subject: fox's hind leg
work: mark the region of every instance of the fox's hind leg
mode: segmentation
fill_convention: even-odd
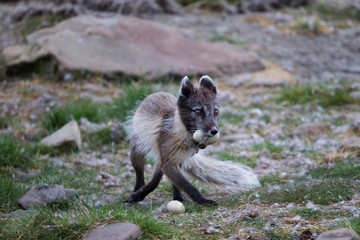
[[[145,186],[144,175],[144,168],[146,161],[146,156],[142,153],[138,151],[137,152],[136,145],[131,142],[130,158],[136,174],[136,183],[134,188],[134,192],[141,188],[144,184]]]
[[[173,184],[173,200],[177,200],[181,202],[184,200],[182,194],[181,190],[178,188]]]
[[[163,174],[161,170],[159,165],[157,163],[153,176],[152,180],[147,184],[141,187],[137,190],[132,193],[125,201],[125,202],[130,203],[134,203],[142,200],[157,187],[162,178]]]

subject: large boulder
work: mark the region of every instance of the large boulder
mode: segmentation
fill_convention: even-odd
[[[6,47],[3,51],[8,67],[34,62],[39,59],[48,56],[52,56],[57,60],[60,70],[88,71],[97,73],[112,74],[120,73],[135,76],[141,76],[145,75],[150,78],[171,74],[182,75],[208,74],[212,76],[230,75],[261,70],[265,68],[256,55],[245,52],[239,47],[230,45],[226,43],[216,43],[197,40],[187,36],[179,29],[156,22],[130,17],[98,18],[93,16],[78,16],[62,22],[54,27],[37,31],[27,36],[27,44]]]

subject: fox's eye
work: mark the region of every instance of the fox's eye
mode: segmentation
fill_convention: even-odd
[[[202,115],[201,114],[201,110],[197,109],[199,110],[195,110],[195,114],[198,116]]]
[[[219,110],[217,109],[214,110],[214,115],[217,116],[219,115]]]

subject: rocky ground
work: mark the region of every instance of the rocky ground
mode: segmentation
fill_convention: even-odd
[[[164,211],[164,203],[171,199],[171,184],[165,178],[158,189],[137,206],[127,206],[122,203],[134,185],[134,175],[128,155],[129,151],[124,136],[123,123],[128,112],[122,112],[117,109],[132,109],[136,98],[150,92],[162,90],[177,92],[179,79],[168,79],[156,82],[138,80],[141,84],[129,84],[126,79],[108,80],[100,76],[77,79],[73,76],[59,81],[49,80],[39,74],[33,76],[9,78],[0,82],[0,149],[6,149],[7,135],[18,142],[20,156],[28,151],[32,165],[20,161],[8,164],[5,153],[0,159],[4,186],[10,181],[14,188],[2,189],[5,202],[0,206],[1,216],[2,236],[6,238],[66,238],[76,239],[84,235],[89,229],[106,223],[127,220],[138,224],[144,233],[143,238],[168,239],[315,239],[324,231],[346,227],[360,232],[360,190],[359,186],[360,106],[360,28],[357,20],[321,19],[319,12],[315,17],[306,9],[300,8],[239,15],[215,14],[201,11],[179,16],[157,15],[148,17],[155,21],[179,27],[192,37],[210,41],[222,41],[255,53],[260,57],[266,67],[264,71],[223,77],[214,79],[219,89],[219,96],[222,106],[221,128],[222,136],[220,143],[207,148],[204,152],[220,160],[229,160],[250,166],[258,174],[262,187],[251,192],[235,195],[219,195],[218,189],[199,183],[194,183],[205,194],[219,201],[219,206],[207,208],[193,204],[188,197],[184,203],[186,210],[184,214],[171,214]],[[17,229],[7,226],[8,214],[18,209],[17,200],[34,186],[42,187],[37,184],[60,185],[77,190],[78,198],[65,205],[52,205],[37,213],[37,218],[26,217],[25,224],[18,220],[12,220]],[[39,151],[31,157],[29,144],[36,143],[71,120],[77,120],[73,132],[80,131],[82,144],[78,136],[72,135],[69,139],[77,145]],[[2,47],[12,41],[21,41],[5,26],[1,26]],[[4,19],[12,8],[5,4],[0,18]],[[153,163],[146,165],[146,176],[151,177]],[[60,114],[68,115],[65,120],[61,119]],[[37,233],[32,230],[36,225]],[[121,104],[128,101],[130,105]]]

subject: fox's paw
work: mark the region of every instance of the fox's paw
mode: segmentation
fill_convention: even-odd
[[[198,203],[202,205],[212,206],[216,206],[219,204],[214,200],[204,198],[199,201],[195,201]]]
[[[136,194],[132,193],[125,201],[125,203],[136,203],[144,199],[140,197]]]

